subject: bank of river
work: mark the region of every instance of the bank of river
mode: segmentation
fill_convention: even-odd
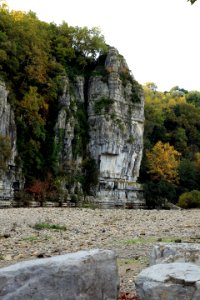
[[[117,254],[121,285],[121,289],[125,291],[131,291],[134,287],[134,278],[140,271],[148,265],[148,257],[153,245],[160,241],[167,242],[200,242],[200,210],[122,210],[108,209],[62,208],[10,208],[8,209],[0,209],[0,267],[6,266],[23,260],[45,257],[83,250],[98,248],[115,250]],[[35,224],[63,225],[59,229],[47,228],[40,229],[35,229]]]

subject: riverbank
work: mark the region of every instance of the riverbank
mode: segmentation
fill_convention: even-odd
[[[140,271],[148,265],[148,257],[153,245],[160,241],[167,242],[200,242],[200,210],[134,210],[108,209],[62,208],[11,208],[7,209],[0,209],[0,268],[14,263],[20,261],[45,257],[83,250],[99,248],[113,250],[117,252],[121,290],[129,292],[133,290],[134,286],[134,278]],[[44,224],[40,230],[35,225],[37,224]]]

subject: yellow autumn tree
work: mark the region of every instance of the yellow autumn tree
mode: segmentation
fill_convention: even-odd
[[[48,110],[48,105],[44,100],[42,96],[38,93],[37,88],[38,87],[34,87],[30,86],[29,90],[25,95],[23,99],[19,104],[20,113],[23,113],[23,115],[28,125],[32,125],[36,123],[42,124],[43,125],[44,124],[45,116]]]
[[[174,149],[175,148],[168,143],[163,143],[159,140],[154,146],[151,151],[147,150],[146,153],[148,161],[148,172],[153,180],[163,180],[174,183],[178,183],[179,180],[178,169],[180,162],[180,153]]]

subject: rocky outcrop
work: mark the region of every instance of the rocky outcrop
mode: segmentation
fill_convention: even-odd
[[[4,268],[0,269],[0,299],[9,300],[19,300],[23,299],[30,300],[42,299],[75,300],[83,299],[84,300],[104,300],[102,299],[117,300],[119,281],[115,254],[111,251],[105,250],[91,250],[89,251],[82,251],[75,253],[43,259],[24,262]]]
[[[60,152],[60,164],[67,173],[68,179],[72,182],[71,178],[78,178],[81,173],[95,182],[95,187],[89,183],[83,183],[90,186],[90,192],[94,197],[94,201],[101,204],[101,206],[128,206],[139,207],[144,205],[144,201],[141,186],[137,183],[142,155],[143,147],[144,103],[142,89],[130,73],[126,62],[115,48],[111,48],[103,62],[101,60],[89,78],[85,78],[78,76],[73,83],[65,77],[63,87],[63,94],[59,100],[60,106],[57,123],[55,128],[56,134],[57,144],[61,145]],[[92,163],[96,173],[87,175],[87,165]],[[80,189],[81,181],[73,185],[67,184],[73,191],[78,189],[80,193]]]
[[[62,95],[59,99],[59,109],[58,116],[55,128],[55,133],[56,145],[58,145],[59,161],[59,167],[65,175],[65,179],[64,186],[66,187],[65,191],[69,195],[65,198],[70,199],[72,194],[77,193],[82,196],[82,190],[81,183],[75,178],[78,178],[82,172],[83,149],[86,149],[86,143],[83,145],[82,126],[79,116],[80,109],[84,117],[86,113],[85,105],[84,90],[84,83],[85,85],[84,77],[78,75],[73,83],[66,77],[63,78],[63,91]]]
[[[5,200],[12,199],[13,195],[13,184],[17,185],[15,174],[15,168],[16,146],[16,128],[15,124],[14,115],[10,105],[7,100],[8,92],[4,82],[0,81],[0,136],[3,143],[7,143],[8,150],[10,153],[9,158],[5,163],[5,167],[1,170],[0,179],[0,200]],[[5,158],[1,153],[1,161]]]
[[[140,197],[141,187],[136,183],[138,179],[143,147],[144,102],[142,90],[138,83],[134,79],[129,70],[125,60],[116,49],[111,48],[105,60],[105,70],[103,75],[99,74],[91,78],[89,87],[88,102],[89,133],[90,139],[89,144],[89,148],[91,155],[95,160],[98,166],[99,172],[99,182],[97,194],[97,201],[105,205],[124,205],[130,203],[134,205],[143,204],[142,197]]]
[[[56,124],[51,120],[47,122],[51,123],[50,136],[55,129],[55,150],[52,157],[57,161],[58,173],[63,175],[63,179],[59,179],[59,187],[63,199],[77,201],[88,195],[101,206],[112,207],[120,206],[137,207],[145,206],[141,185],[137,183],[141,161],[143,148],[144,102],[142,88],[132,76],[124,59],[115,48],[111,48],[106,56],[101,56],[94,66],[83,76],[74,76],[70,79],[66,76],[62,78],[62,93],[58,100],[58,106],[53,106],[58,110]],[[0,185],[2,197],[8,198],[12,197],[13,191],[12,186],[14,182],[19,184],[15,177],[16,137],[16,129],[13,112],[7,101],[7,92],[4,84],[0,83],[0,134],[9,139],[11,150],[11,155],[8,166],[1,179]],[[53,112],[54,119],[57,112]],[[54,135],[49,137],[53,139]]]

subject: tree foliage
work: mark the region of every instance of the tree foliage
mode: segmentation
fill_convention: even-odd
[[[0,178],[1,176],[3,171],[7,170],[7,163],[9,160],[11,156],[11,147],[10,138],[8,136],[4,136],[0,134]]]
[[[151,178],[158,181],[160,180],[164,180],[170,182],[178,182],[178,169],[180,161],[180,153],[174,149],[175,148],[168,143],[163,143],[159,140],[154,146],[151,151],[147,151],[146,156],[147,154],[148,162],[148,173],[150,174]]]
[[[192,4],[193,4],[198,0],[186,0],[188,1]]]
[[[154,83],[149,83],[144,86],[145,100],[145,119],[144,142],[144,152],[140,175],[140,179],[144,184],[148,202],[150,206],[152,202],[158,203],[163,201],[166,197],[174,202],[178,202],[178,196],[185,192],[193,190],[200,190],[200,160],[199,156],[200,150],[200,128],[199,124],[200,114],[200,110],[198,104],[199,100],[198,96],[199,92],[195,91],[188,91],[177,86],[173,87],[170,91],[162,92],[157,91]],[[161,183],[167,182],[173,185],[171,189],[175,191],[173,200],[166,192]],[[164,146],[168,145],[168,148],[180,154],[176,159],[167,152]],[[169,169],[173,164],[175,168]],[[174,158],[171,162],[170,157]]]
[[[20,153],[22,169],[27,181],[31,182],[36,179],[44,181],[49,172],[53,173],[57,172],[55,166],[57,161],[54,136],[54,129],[56,117],[59,108],[58,103],[58,99],[61,92],[62,76],[69,76],[72,82],[75,76],[79,74],[88,76],[93,70],[99,56],[107,51],[107,46],[99,29],[95,27],[90,29],[86,27],[73,27],[64,22],[59,26],[53,23],[49,24],[39,20],[34,12],[25,13],[20,11],[10,11],[4,0],[0,5],[0,76],[6,83],[10,92],[9,95],[9,100],[15,112],[18,139],[17,140],[18,153]],[[84,131],[84,125],[79,129]]]
[[[183,193],[179,198],[178,205],[182,208],[200,208],[200,191],[198,190],[191,190],[193,191]]]

